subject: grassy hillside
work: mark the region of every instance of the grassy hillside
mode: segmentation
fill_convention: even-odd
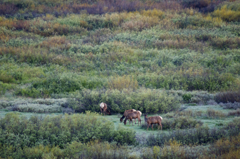
[[[213,92],[239,89],[240,84],[239,75],[240,62],[239,51],[240,44],[238,19],[239,9],[234,4],[239,5],[238,1],[208,4],[213,5],[215,10],[204,14],[194,9],[185,7],[187,4],[194,8],[189,1],[175,2],[158,2],[128,1],[112,2],[105,6],[105,1],[84,2],[80,1],[31,1],[15,1],[7,0],[0,4],[2,9],[0,20],[0,48],[1,64],[0,71],[1,91],[2,95],[9,90],[15,95],[34,97],[50,97],[54,94],[61,94],[78,91],[84,89],[137,89],[143,87],[156,89],[179,90],[201,90]],[[172,4],[163,10],[160,6],[168,3]],[[16,12],[8,12],[9,8]],[[126,8],[120,8],[123,3]]]

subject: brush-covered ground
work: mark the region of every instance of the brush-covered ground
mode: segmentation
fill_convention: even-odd
[[[5,0],[0,2],[0,153],[0,157],[5,158],[177,158],[239,158],[239,138],[240,93],[240,0],[234,0],[124,0],[21,0]],[[119,119],[126,109],[134,109],[139,110],[150,115],[160,115],[164,118],[163,123],[163,131],[158,131],[156,126],[148,131],[142,115],[142,126],[119,123]],[[99,115],[99,106],[100,102],[105,102],[113,115],[103,117]],[[73,113],[73,115],[61,115],[64,113]]]
[[[209,101],[207,105],[183,104],[176,110],[165,113],[147,114],[150,116],[161,115],[163,118],[162,124],[163,130],[157,130],[156,124],[153,131],[150,126],[148,131],[142,115],[141,118],[142,123],[140,125],[133,123],[133,126],[127,122],[126,126],[120,122],[121,113],[103,116],[96,113],[73,113],[69,116],[65,111],[63,102],[68,101],[65,99],[19,99],[14,101],[10,101],[4,100],[4,105],[10,105],[13,103],[21,103],[30,107],[37,104],[41,108],[44,104],[48,103],[47,107],[53,107],[59,104],[62,108],[62,112],[49,113],[49,112],[21,112],[14,110],[16,106],[8,106],[0,110],[0,123],[2,136],[1,140],[2,144],[1,147],[4,152],[2,157],[10,156],[17,158],[25,157],[29,158],[33,157],[48,158],[56,157],[56,152],[61,157],[65,157],[76,158],[80,157],[85,158],[93,158],[97,156],[100,158],[117,156],[119,158],[151,158],[156,155],[162,158],[167,157],[174,157],[191,158],[213,156],[211,157],[222,156],[223,147],[233,140],[236,140],[230,148],[226,146],[227,151],[233,155],[238,155],[234,150],[238,150],[238,146],[239,136],[238,135],[240,127],[239,119],[240,111],[229,108],[227,109],[225,104],[218,104],[213,101]],[[67,152],[73,148],[75,153],[79,153],[78,155]],[[21,147],[23,152],[19,151],[15,146]],[[211,154],[217,150],[219,154]],[[82,149],[88,149],[88,151],[82,151]],[[239,112],[235,114],[230,114],[233,112]],[[32,154],[27,154],[29,150]],[[123,151],[125,155],[120,155]],[[100,137],[97,133],[101,133]],[[89,143],[86,145],[81,143]]]

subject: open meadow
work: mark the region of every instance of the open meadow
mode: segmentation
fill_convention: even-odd
[[[181,159],[190,158],[218,159],[239,158],[240,154],[240,17],[240,0],[63,0],[2,0],[0,4],[0,158],[91,158],[118,159],[176,158]],[[132,110],[125,115],[129,118],[138,118],[142,120],[140,125],[133,123],[124,125],[120,120],[126,110]],[[153,125],[153,131],[150,124],[160,122],[163,130],[158,130],[158,124]],[[145,121],[145,115],[150,126],[148,131],[148,125]],[[107,115],[102,115],[101,110]]]

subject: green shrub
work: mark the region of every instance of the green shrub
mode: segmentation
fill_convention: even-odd
[[[117,90],[87,90],[85,89],[75,95],[75,99],[70,99],[70,103],[69,107],[73,108],[78,112],[87,111],[85,110],[95,111],[99,112],[99,105],[101,102],[105,102],[112,113],[122,113],[128,109],[136,109],[141,111],[145,113],[145,112],[149,113],[149,112],[153,113],[160,112],[168,112],[177,109],[179,106],[179,101],[175,96],[167,94],[166,92],[161,90],[141,89],[136,90],[136,91],[125,89],[121,91]]]
[[[190,94],[183,94],[182,97],[185,102],[189,103],[191,101],[192,95]]]
[[[209,128],[205,127],[202,127],[195,129],[179,130],[173,131],[168,134],[164,133],[160,133],[157,135],[152,135],[147,138],[147,144],[150,146],[154,146],[156,145],[160,146],[165,145],[163,144],[171,139],[175,139],[177,141],[187,145],[192,144],[201,144],[213,142],[216,138],[217,139],[224,137],[226,134],[226,132],[221,130],[217,130],[215,129],[209,130]]]
[[[116,143],[100,142],[96,140],[86,144],[79,142],[74,141],[70,143],[66,144],[66,146],[62,149],[58,147],[60,146],[48,146],[40,145],[32,147],[16,148],[11,147],[13,146],[1,145],[0,144],[0,148],[1,156],[7,158],[14,158],[18,159],[25,158],[90,158],[109,159],[113,158],[118,159],[126,158],[126,159],[130,156],[128,152],[126,152],[126,148],[123,146],[116,145]]]
[[[89,113],[88,111],[86,115],[82,114],[76,114],[69,116],[66,114],[52,117],[48,116],[44,118],[35,116],[33,116],[29,119],[22,117],[18,114],[14,113],[8,113],[4,118],[0,119],[0,145],[12,146],[13,148],[20,147],[18,148],[31,147],[42,145],[58,146],[63,149],[68,143],[75,141],[85,143],[94,140],[108,141],[110,142],[114,141],[119,144],[136,144],[135,136],[135,132],[132,130],[128,130],[121,128],[114,130],[114,124],[111,122],[102,118],[95,113]]]
[[[7,107],[6,109],[22,112],[28,112],[43,113],[57,113],[62,112],[62,107],[58,105],[52,105],[36,104],[25,104],[27,105],[23,104],[25,105],[17,105],[13,107]]]
[[[237,21],[239,22],[240,20],[239,15],[240,17],[240,12],[237,8],[237,10],[232,10],[232,9],[227,7],[227,5],[222,6],[220,9],[218,9],[213,12],[213,16],[219,17],[224,20],[228,22]],[[237,3],[239,4],[239,2]],[[239,5],[237,6],[239,7]]]
[[[184,29],[190,27],[201,27],[212,28],[214,25],[215,24],[211,21],[209,21],[203,18],[204,17],[194,16],[190,16],[188,17],[183,17],[179,19],[173,19],[174,23],[175,23],[180,27],[178,28]]]
[[[10,90],[15,88],[15,85],[13,84],[4,83],[0,81],[0,94],[5,94],[6,91]]]

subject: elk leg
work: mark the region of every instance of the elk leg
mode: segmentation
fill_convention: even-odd
[[[161,129],[162,131],[162,124],[160,122]]]
[[[153,131],[153,124],[151,124],[152,128]]]
[[[125,117],[124,115],[123,115],[120,120],[121,123]]]
[[[149,125],[148,123],[147,131],[148,131]]]

